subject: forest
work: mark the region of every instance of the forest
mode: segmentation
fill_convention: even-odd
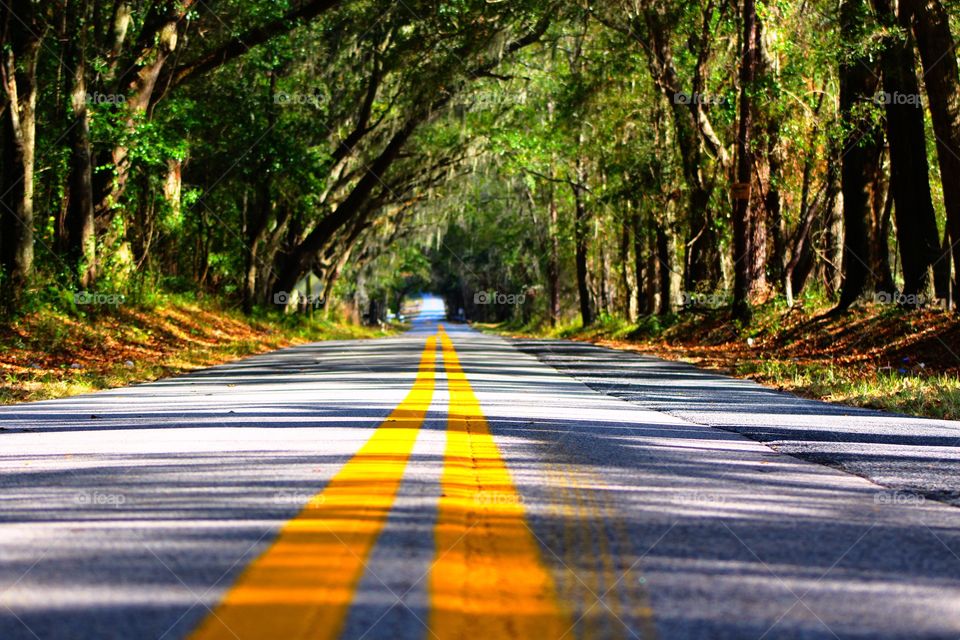
[[[164,290],[219,297],[249,313],[261,308],[349,308],[370,318],[383,316],[414,291],[433,290],[469,319],[590,325],[603,317],[639,318],[716,307],[747,325],[756,307],[777,299],[788,308],[813,296],[840,312],[865,303],[915,308],[954,309],[960,246],[960,77],[954,40],[960,4],[938,0],[754,0],[456,1],[287,0],[18,0],[3,4],[0,150],[0,304],[8,318],[47,306],[84,312],[122,300],[131,305]]]
[[[365,640],[784,639],[960,640],[960,0],[0,0],[0,640],[139,638],[207,640]]]

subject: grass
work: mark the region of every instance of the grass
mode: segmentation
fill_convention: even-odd
[[[533,323],[525,326],[489,325],[486,330],[513,335],[575,339],[685,361],[807,397],[925,417],[960,419],[960,317],[938,310],[906,311],[890,305],[869,305],[839,316],[825,316],[830,302],[813,298],[790,310],[778,299],[756,308],[753,321],[748,327],[732,320],[726,310],[688,311],[667,317],[646,317],[632,323],[620,318],[603,316],[585,330],[577,321],[551,328]]]
[[[249,317],[214,300],[197,301],[185,296],[170,295],[147,306],[122,306],[93,314],[60,309],[50,306],[35,310],[0,328],[0,405],[62,397],[156,379],[300,343],[323,340],[374,338],[396,333],[402,327],[371,328],[319,317],[262,313]]]
[[[829,365],[805,364],[769,360],[743,363],[736,366],[735,373],[740,377],[748,377],[764,384],[805,396],[838,403],[931,418],[960,419],[960,380],[957,376],[945,374],[921,375],[906,375],[885,371],[875,372],[864,377],[845,368]]]

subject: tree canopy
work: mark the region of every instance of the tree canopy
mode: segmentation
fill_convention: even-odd
[[[4,313],[16,313],[39,300],[72,306],[83,291],[118,292],[134,298],[155,289],[217,293],[246,308],[293,306],[310,298],[380,315],[414,291],[433,288],[472,318],[558,321],[577,314],[585,325],[606,314],[633,317],[724,305],[746,322],[754,305],[776,297],[827,296],[841,311],[864,300],[952,308],[960,250],[960,80],[952,32],[957,7],[936,0],[736,1],[613,0],[608,2],[295,0],[285,1],[25,0],[2,8],[3,84],[0,131],[0,278]]]

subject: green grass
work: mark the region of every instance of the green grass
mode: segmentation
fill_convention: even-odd
[[[915,375],[884,371],[866,376],[857,375],[849,370],[831,365],[807,364],[776,360],[765,360],[737,364],[735,368],[736,375],[755,379],[759,382],[808,397],[857,406],[918,416],[953,420],[960,419],[960,380],[951,375]]]

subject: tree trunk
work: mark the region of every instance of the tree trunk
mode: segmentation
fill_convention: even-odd
[[[687,266],[685,278],[686,287],[691,290],[715,290],[721,277],[719,241],[710,209],[710,199],[713,188],[703,177],[703,131],[710,124],[694,96],[682,94],[679,78],[674,64],[669,38],[668,20],[659,6],[652,6],[644,11],[644,19],[650,35],[650,44],[645,47],[652,79],[670,105],[673,127],[685,182],[689,190],[688,211]]]
[[[647,300],[646,312],[649,316],[659,312],[661,298],[660,287],[661,279],[660,274],[664,267],[661,262],[655,228],[656,224],[651,218],[648,222],[648,229],[645,235],[647,246],[646,284],[645,288]]]
[[[260,269],[258,258],[260,248],[266,237],[273,204],[271,198],[270,177],[268,172],[263,175],[254,205],[253,219],[249,221],[246,231],[247,251],[245,268],[243,308],[245,313],[251,313],[257,300],[257,292],[258,276]],[[244,198],[244,210],[249,211],[246,192]]]
[[[549,293],[548,310],[550,326],[556,326],[560,313],[559,270],[559,241],[558,218],[558,209],[553,188],[550,188],[548,241],[549,245],[547,267],[546,271],[548,292]]]
[[[33,257],[34,215],[33,208],[37,86],[36,71],[43,29],[34,18],[35,3],[16,3],[16,13],[7,5],[3,5],[2,42],[4,93],[2,120],[0,127],[0,150],[2,157],[0,179],[0,264],[3,294],[2,306],[8,311],[15,311],[19,306],[24,292],[29,285],[33,270]]]
[[[844,310],[873,289],[877,277],[872,270],[871,228],[874,217],[875,184],[874,179],[880,154],[880,135],[873,124],[859,111],[876,93],[877,83],[871,60],[856,53],[853,59],[846,55],[840,61],[840,112],[845,132],[841,170],[841,189],[843,197],[843,216],[845,232],[842,268],[843,280],[838,310]],[[843,0],[840,12],[841,34],[844,42],[853,47],[858,47],[864,35],[869,15],[864,0]]]
[[[156,205],[154,195],[151,189],[149,176],[144,173],[138,176],[139,188],[139,197],[134,213],[134,223],[127,226],[127,236],[132,249],[136,268],[139,274],[150,269],[150,257],[155,218],[154,214]]]
[[[69,2],[68,23],[76,34],[69,38],[68,60],[72,66],[71,108],[72,114],[69,126],[71,142],[70,166],[63,229],[63,237],[59,243],[65,254],[67,262],[80,288],[86,289],[92,286],[97,274],[95,229],[94,224],[94,200],[92,180],[93,165],[90,142],[90,121],[88,109],[86,75],[87,20],[89,16],[89,1]]]
[[[819,212],[814,205],[808,205],[807,209],[801,208],[803,218],[800,222],[792,247],[789,260],[784,268],[783,284],[785,297],[788,307],[792,307],[794,303],[794,295],[800,293],[807,276],[812,265],[811,254],[809,247],[809,238],[814,221]]]
[[[659,263],[659,289],[660,293],[658,311],[662,316],[675,312],[678,308],[680,301],[681,274],[678,269],[677,235],[673,230],[673,220],[672,203],[666,207],[664,220],[657,224],[656,235],[656,246]]]
[[[597,298],[598,314],[609,314],[611,310],[610,300],[611,296],[610,288],[611,286],[608,275],[608,264],[607,253],[605,244],[599,236],[598,222],[595,219],[594,240],[598,249],[599,255],[597,261],[599,266],[594,271],[598,274],[597,281]]]
[[[754,112],[750,95],[755,78],[757,62],[757,38],[756,11],[754,0],[744,0],[742,12],[743,31],[742,40],[742,54],[740,70],[740,99],[738,133],[736,147],[736,183],[733,190],[734,289],[733,308],[734,317],[749,323],[751,315],[750,303],[754,276],[755,253],[761,249],[754,244],[754,226],[751,211],[751,185],[753,181],[753,152],[751,148],[752,118]]]
[[[620,309],[623,317],[632,320],[632,305],[633,293],[630,281],[629,271],[630,253],[630,216],[624,216],[620,223],[620,240],[618,261],[619,263],[619,275],[621,295],[620,296]]]
[[[881,202],[880,197],[875,198],[875,232],[872,239],[874,272],[877,276],[875,291],[883,292],[892,297],[895,293],[896,289],[891,268],[889,242],[893,205],[892,190],[887,183],[884,198]],[[886,181],[882,166],[878,166],[878,175],[874,189],[877,195],[884,191],[882,183]]]
[[[685,283],[686,288],[691,291],[713,291],[719,284],[721,276],[719,242],[709,204],[712,191],[702,186],[698,185],[691,188],[688,201],[689,221]]]
[[[576,275],[581,319],[584,327],[591,325],[593,321],[593,311],[590,296],[587,262],[588,252],[587,239],[588,235],[587,224],[588,215],[584,201],[582,190],[582,186],[579,182],[572,185],[572,189],[575,201],[575,222],[574,226]],[[583,176],[583,171],[578,167],[578,179]]]
[[[636,314],[649,313],[648,290],[646,283],[646,274],[644,244],[644,235],[641,214],[639,207],[634,207],[631,219],[633,242],[633,256],[636,285]]]
[[[775,287],[782,285],[787,261],[787,243],[783,209],[783,198],[781,190],[784,160],[784,150],[782,131],[783,112],[778,106],[783,99],[776,89],[779,85],[778,67],[770,51],[770,40],[763,21],[756,17],[757,84],[764,93],[753,100],[755,127],[763,132],[764,139],[762,146],[754,143],[757,148],[754,162],[763,164],[761,170],[754,169],[754,176],[757,180],[757,199],[753,209],[755,236],[754,286],[757,293],[767,295],[769,286],[767,274]],[[766,21],[771,22],[778,20],[776,5],[767,5]]]
[[[902,9],[898,20],[890,0],[872,0],[880,21],[896,35],[888,37],[881,55],[886,116],[886,130],[890,151],[890,185],[896,219],[897,236],[904,276],[904,301],[913,306],[921,305],[931,292],[932,268],[940,253],[936,216],[930,191],[924,127],[924,116],[919,94],[919,84],[915,73],[916,65],[909,30],[909,16]],[[907,30],[903,37],[897,35],[897,26]]]
[[[830,147],[830,156],[827,169],[826,202],[826,212],[824,220],[824,241],[822,249],[824,253],[823,272],[823,281],[828,296],[832,299],[836,299],[839,295],[842,284],[842,264],[844,231],[843,226],[843,212],[844,208],[841,181],[842,145],[834,142]]]
[[[958,66],[953,37],[950,31],[948,15],[939,0],[903,0],[902,9],[912,24],[922,65],[924,82],[934,131],[949,233],[954,265],[960,264],[960,81],[958,77]]]
[[[807,154],[803,165],[799,211],[800,222],[792,244],[789,259],[785,265],[782,284],[788,308],[794,305],[794,296],[799,294],[813,264],[810,238],[813,225],[819,214],[817,198],[811,203],[811,190],[814,160],[814,154]],[[818,132],[816,126],[811,134],[808,145],[812,148]],[[821,93],[814,113],[819,114],[825,95]]]
[[[938,299],[945,301],[946,308],[952,308],[954,295],[951,279],[952,262],[951,258],[949,229],[945,229],[942,236],[940,257],[934,266],[934,281],[936,294]]]

